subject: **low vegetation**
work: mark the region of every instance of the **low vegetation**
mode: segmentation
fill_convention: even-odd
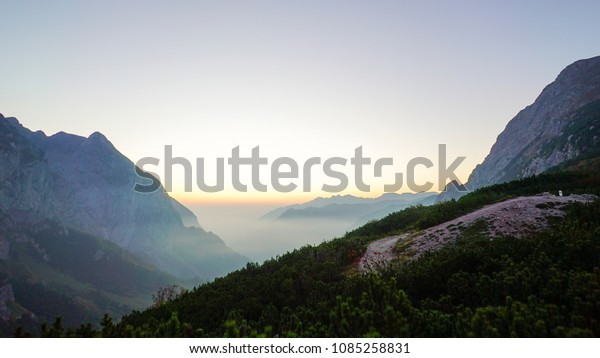
[[[316,247],[307,246],[259,264],[248,264],[245,268],[181,294],[141,312],[134,311],[116,323],[106,315],[99,327],[84,325],[76,329],[65,330],[59,320],[42,328],[43,336],[146,337],[375,337],[379,336],[446,337],[529,337],[600,336],[600,201],[569,206],[564,219],[553,224],[548,230],[521,238],[503,237],[491,240],[487,237],[484,222],[462,233],[454,245],[424,254],[415,260],[404,261],[377,273],[359,274],[353,269],[370,241],[389,235],[426,228],[451,220],[485,205],[517,196],[562,190],[565,195],[572,193],[599,193],[600,181],[597,175],[561,172],[529,178],[480,190],[455,201],[427,207],[414,207],[390,215]]]

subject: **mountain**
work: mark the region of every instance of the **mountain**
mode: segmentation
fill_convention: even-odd
[[[189,209],[182,204],[175,200],[170,200],[173,207],[179,215],[182,221],[182,224],[186,227],[194,227],[201,228],[197,218],[190,209]]]
[[[61,132],[51,136],[38,132],[33,133],[21,125],[16,119],[0,117],[0,157],[2,161],[0,168],[0,209],[9,212],[14,216],[26,216],[32,220],[48,219],[69,227],[112,242],[144,259],[158,268],[183,279],[201,278],[206,279],[222,275],[243,265],[247,260],[230,249],[214,234],[203,230],[192,213],[162,190],[147,194],[137,193],[132,189],[137,179],[132,162],[124,156],[100,133],[94,133],[87,138]]]
[[[313,219],[347,221],[351,223],[348,227],[349,230],[360,226],[371,220],[379,219],[393,212],[399,211],[410,206],[417,205],[428,205],[432,204],[437,196],[437,193],[427,193],[427,195],[420,195],[410,198],[413,200],[405,199],[373,200],[360,200],[352,204],[342,204],[334,203],[321,206],[312,207],[290,208],[286,210],[279,215],[278,220],[292,220]]]
[[[232,250],[216,235],[202,229],[193,213],[162,190],[149,194],[138,193],[132,190],[137,179],[134,164],[119,152],[106,137],[96,132],[87,138],[61,132],[51,136],[28,130],[15,119],[0,115],[0,289],[0,321],[13,322],[17,320],[50,320],[60,315],[71,326],[107,312],[117,316],[147,306],[158,288],[173,284],[186,285],[211,279],[241,267],[249,260]]]
[[[355,221],[360,219],[360,224],[363,224],[370,220],[380,218],[390,213],[412,205],[422,204],[427,205],[430,199],[436,195],[436,193],[423,192],[421,193],[405,193],[401,194],[393,193],[387,193],[375,198],[363,198],[350,195],[337,195],[327,198],[319,197],[305,203],[287,206],[275,209],[264,215],[262,219],[280,219],[323,218]]]
[[[487,159],[498,167],[483,163],[471,174],[472,185],[478,188],[460,198],[432,205],[415,205],[372,221],[337,238],[299,248],[258,264],[252,263],[217,280],[202,285],[163,304],[129,314],[115,324],[109,321],[100,331],[82,327],[71,334],[77,336],[116,337],[542,337],[600,337],[600,312],[598,305],[600,262],[600,169],[597,152],[599,107],[595,87],[590,81],[595,72],[591,59],[566,69],[555,82],[563,84],[546,88],[540,97],[548,98],[529,115],[527,108],[517,116],[534,122],[541,115],[547,122],[534,124],[520,123],[513,144],[502,133]],[[387,200],[362,202],[356,198],[343,196],[276,210],[267,216],[274,223],[298,223],[306,227],[305,215],[314,220],[342,215],[345,207],[386,204]],[[17,294],[0,281],[0,313],[19,309],[12,298]],[[59,327],[41,334],[48,336],[65,336]],[[385,268],[371,273],[371,268],[379,268],[381,255],[385,256]],[[530,125],[539,131],[521,137]],[[369,261],[369,269],[359,272],[361,262]],[[513,157],[497,158],[497,151]],[[287,231],[294,231],[296,226],[286,226]],[[512,175],[523,178],[510,181]],[[355,207],[347,212],[355,215]]]
[[[40,322],[51,321],[60,316],[67,326],[72,327],[87,321],[97,321],[106,313],[118,317],[137,309],[147,307],[151,302],[152,295],[160,287],[182,283],[174,277],[159,271],[136,256],[113,243],[48,220],[27,218],[0,210],[0,273],[0,335],[11,335],[17,326],[23,326],[34,332],[39,329]]]
[[[308,244],[318,244],[324,240],[339,236],[370,221],[384,217],[389,214],[414,205],[428,205],[433,203],[438,193],[387,193],[377,198],[363,198],[350,195],[337,195],[327,198],[320,197],[302,204],[291,205],[275,209],[264,215],[254,230],[245,231],[243,242],[237,246],[242,252],[257,261],[262,261]]]
[[[434,204],[436,199],[438,195],[437,193],[416,193],[413,201],[409,199],[403,202],[399,201],[391,203],[385,203],[390,205],[385,205],[382,209],[374,211],[360,217],[354,221],[353,228],[356,228],[374,220],[378,220],[392,213],[400,211],[408,207],[417,205],[421,205],[426,206]]]
[[[262,219],[277,219],[280,215],[289,210],[294,209],[318,208],[333,204],[362,204],[378,200],[380,198],[362,198],[351,195],[334,195],[330,197],[318,197],[302,204],[295,204],[277,208],[263,215]],[[390,195],[398,195],[400,194],[390,193]]]
[[[600,56],[578,61],[566,67],[551,84],[545,87],[534,103],[522,110],[509,122],[504,130],[498,137],[485,160],[474,169],[465,185],[470,190],[525,177],[541,173],[562,163],[580,158],[594,157],[600,155]],[[447,192],[441,194],[438,202],[465,195],[450,187]]]

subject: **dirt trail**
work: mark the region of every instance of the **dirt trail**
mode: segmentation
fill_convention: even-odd
[[[393,250],[398,240],[406,236],[407,234],[388,237],[370,243],[365,253],[359,262],[359,272],[364,273],[382,268],[388,265],[394,257]]]
[[[359,263],[359,271],[363,273],[385,267],[395,258],[394,249],[399,239],[409,239],[410,243],[403,252],[404,256],[415,258],[430,250],[436,250],[455,241],[463,230],[479,220],[485,220],[487,224],[487,235],[491,238],[506,236],[522,237],[528,234],[541,231],[549,225],[548,218],[553,217],[561,217],[565,215],[565,206],[577,202],[589,202],[598,198],[594,195],[573,195],[560,197],[549,194],[536,195],[538,196],[519,197],[486,206],[478,210],[455,219],[422,231],[387,237],[371,243]]]

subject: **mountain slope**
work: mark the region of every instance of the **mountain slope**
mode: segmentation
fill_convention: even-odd
[[[427,337],[553,337],[600,335],[598,300],[600,201],[587,204],[576,204],[561,209],[565,216],[547,221],[547,229],[540,228],[541,232],[523,231],[519,238],[501,236],[490,240],[484,230],[462,230],[453,243],[375,274],[360,275],[356,271],[359,259],[369,243],[381,237],[431,228],[500,201],[539,193],[541,188],[563,188],[565,195],[585,192],[599,194],[600,176],[590,173],[556,173],[543,175],[481,189],[461,199],[431,206],[409,208],[362,227],[340,238],[314,246],[307,246],[258,265],[250,264],[243,269],[204,285],[164,305],[126,316],[119,324],[111,327],[110,335],[228,337],[251,336],[355,337],[400,336]]]
[[[559,196],[547,194],[533,196],[521,196],[485,206],[470,213],[421,231],[410,232],[380,239],[371,243],[359,263],[359,269],[362,273],[384,269],[395,259],[415,259],[428,252],[452,245],[466,232],[474,230],[485,233],[486,238],[493,239],[508,236],[519,238],[546,230],[550,225],[550,221],[560,219],[565,216],[565,211],[571,203],[591,203],[599,198],[594,195],[581,195]],[[402,247],[397,250],[392,250],[398,246]]]
[[[10,295],[5,297],[4,303],[13,303],[0,320],[0,331],[3,335],[12,334],[17,325],[23,325],[36,331],[40,323],[62,317],[65,324],[73,326],[89,321],[97,321],[105,312],[118,317],[135,309],[146,307],[151,303],[151,295],[160,287],[178,283],[175,278],[159,271],[115,244],[47,220],[36,220],[35,225],[20,218],[19,222],[8,213],[0,211],[0,246],[4,247],[0,260],[0,283]]]
[[[61,132],[49,137],[41,132],[32,132],[22,126],[16,119],[0,117],[0,157],[3,161],[0,167],[0,209],[11,212],[14,217],[25,216],[31,221],[46,219],[115,243],[161,269],[184,279],[198,278],[207,279],[222,275],[244,264],[248,260],[231,250],[215,235],[201,229],[192,213],[161,190],[148,194],[137,193],[132,189],[137,179],[133,163],[125,157],[100,133],[94,133],[87,138]]]
[[[551,84],[546,87],[532,104],[521,111],[509,122],[504,130],[498,137],[485,160],[475,168],[469,177],[466,187],[471,190],[540,173],[567,161],[581,157],[598,156],[600,147],[600,56],[578,61],[566,67]],[[446,192],[441,194],[438,202],[465,195],[449,185]]]

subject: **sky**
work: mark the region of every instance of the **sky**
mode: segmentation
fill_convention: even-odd
[[[370,158],[393,157],[395,166],[386,171],[383,179],[368,177],[372,190],[363,193],[351,185],[344,193],[377,197],[395,172],[405,172],[408,161],[415,157],[437,158],[438,144],[446,144],[449,163],[457,156],[467,157],[455,172],[464,182],[474,167],[484,159],[499,133],[519,110],[532,103],[540,92],[569,63],[600,54],[599,1],[231,1],[1,1],[0,10],[0,114],[17,117],[26,127],[51,134],[61,131],[87,136],[99,130],[131,161],[154,156],[164,162],[164,145],[172,145],[174,155],[189,159],[205,158],[207,183],[214,182],[216,157],[229,157],[234,146],[246,157],[256,145],[271,164],[277,157],[289,157],[301,164],[309,158],[351,157],[359,145]],[[316,173],[312,191],[238,193],[228,184],[223,192],[209,194],[196,189],[190,193],[183,192],[183,174],[176,169],[172,195],[186,203],[292,203],[327,194],[320,191],[320,184],[336,182]],[[417,170],[417,182],[436,181],[436,168]],[[259,178],[270,186],[268,165]],[[161,166],[145,168],[164,176]],[[248,170],[242,173],[243,181],[250,182]],[[224,182],[229,183],[230,173],[227,166]],[[411,191],[405,185],[400,192]]]

